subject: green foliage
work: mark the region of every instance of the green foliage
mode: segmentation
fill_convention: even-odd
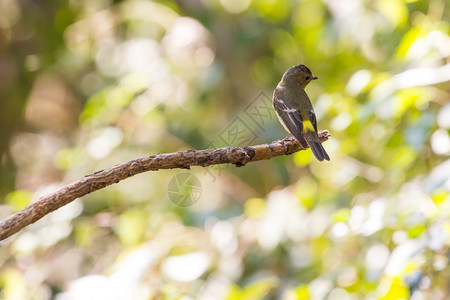
[[[370,1],[280,1],[268,0],[158,1],[124,1],[78,1],[25,4],[12,1],[0,2],[0,47],[0,94],[6,102],[2,110],[0,192],[4,197],[0,211],[3,218],[22,208],[38,197],[93,172],[145,155],[189,149],[266,143],[286,137],[270,106],[271,94],[286,68],[304,62],[319,79],[306,88],[316,110],[319,129],[328,129],[333,136],[323,144],[331,158],[331,163],[318,163],[309,150],[237,168],[229,165],[145,173],[87,196],[55,212],[7,240],[0,249],[0,299],[312,299],[444,299],[450,292],[448,287],[450,232],[450,64],[450,9],[445,1],[384,0]],[[199,180],[192,184],[168,185],[180,172],[188,172]],[[191,207],[177,207],[170,200],[168,190],[184,201],[196,199]]]

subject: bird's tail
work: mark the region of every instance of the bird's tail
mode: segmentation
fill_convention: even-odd
[[[304,135],[304,136],[310,147],[315,157],[320,161],[321,161],[325,160],[330,161],[330,159],[328,155],[322,145],[320,141],[316,132],[314,131],[307,131]]]

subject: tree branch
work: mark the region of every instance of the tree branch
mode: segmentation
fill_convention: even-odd
[[[40,197],[39,200],[31,204],[22,210],[1,221],[0,224],[0,240],[3,240],[17,232],[23,228],[37,221],[51,212],[67,204],[78,198],[115,183],[143,172],[177,168],[190,169],[191,166],[200,166],[205,167],[218,164],[230,163],[240,167],[245,165],[249,162],[263,160],[267,160],[277,156],[288,155],[301,150],[305,150],[293,137],[267,144],[245,147],[230,147],[201,150],[190,150],[172,153],[154,155],[136,159],[130,161],[105,170],[99,171],[67,185],[56,191],[47,195]],[[327,140],[330,135],[327,130],[319,132],[319,137],[322,142]]]

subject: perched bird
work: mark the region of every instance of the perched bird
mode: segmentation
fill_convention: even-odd
[[[316,116],[310,100],[304,89],[308,85],[310,81],[318,79],[316,76],[313,76],[309,68],[302,64],[289,68],[285,73],[275,90],[273,96],[273,105],[276,111],[280,121],[284,128],[296,138],[302,147],[306,148],[308,144],[314,155],[319,161],[330,160],[318,137],[317,128]]]

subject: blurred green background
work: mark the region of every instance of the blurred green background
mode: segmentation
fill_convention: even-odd
[[[332,162],[318,163],[309,150],[237,168],[233,166],[193,167],[191,171],[167,170],[142,174],[79,199],[0,243],[0,299],[327,299],[450,299],[450,156],[450,9],[447,1],[381,0],[369,1],[347,0],[268,0],[88,1],[28,1],[0,0],[0,156],[0,218],[5,218],[46,194],[86,175],[141,156],[188,149],[268,143],[287,136],[270,109],[271,94],[286,69],[304,62],[319,79],[306,87],[318,115],[319,129],[328,129],[333,137],[324,143]],[[188,205],[175,205],[177,195],[193,201]],[[192,189],[178,179],[191,178]]]

